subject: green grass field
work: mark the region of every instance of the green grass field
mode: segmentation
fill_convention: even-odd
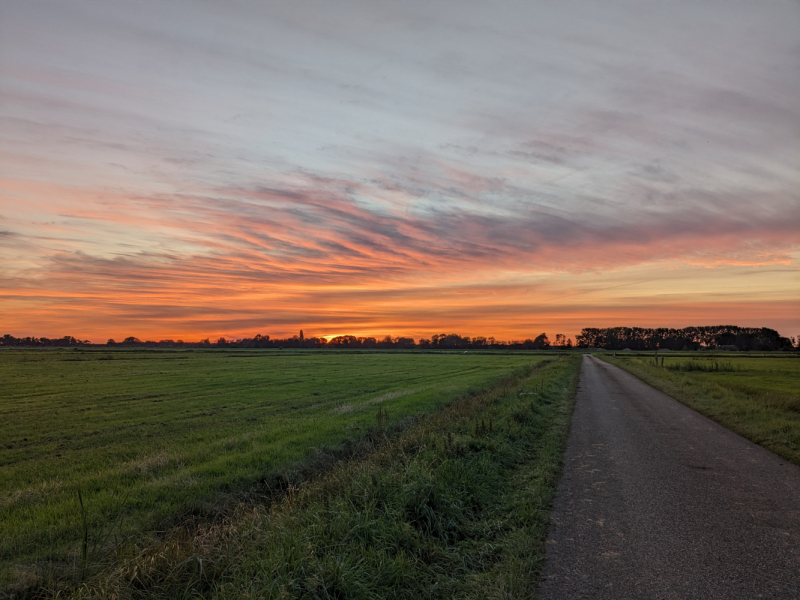
[[[656,366],[652,352],[646,354],[618,352],[616,358],[608,352],[597,356],[625,369],[651,385],[734,431],[800,466],[800,357],[782,354],[739,355],[730,353],[711,355],[692,353],[660,353],[665,362]]]
[[[472,389],[486,388],[511,371],[546,358],[522,353],[376,353],[257,351],[133,351],[15,350],[0,352],[0,562],[0,582],[16,581],[31,563],[72,565],[76,562],[84,529],[78,489],[85,504],[86,528],[93,543],[111,544],[112,540],[169,529],[187,515],[212,514],[226,502],[273,482],[275,474],[322,449],[359,439],[374,422],[379,409],[394,423],[410,415],[430,412]]]
[[[574,355],[532,360],[483,391],[468,393],[391,434],[384,426],[370,430],[371,450],[291,487],[271,503],[247,497],[213,518],[180,524],[156,540],[130,540],[92,562],[78,579],[43,579],[24,596],[28,598],[50,598],[138,600],[186,598],[230,599],[427,598],[531,598],[536,596],[552,502],[559,477],[577,383],[580,357]]]

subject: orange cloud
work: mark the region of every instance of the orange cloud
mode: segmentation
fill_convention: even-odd
[[[0,248],[6,267],[0,275],[0,316],[7,332],[17,335],[69,334],[101,341],[107,337],[196,338],[220,335],[291,334],[302,328],[309,334],[408,335],[418,337],[446,331],[516,340],[547,331],[575,335],[581,327],[610,325],[679,326],[722,322],[777,328],[787,335],[798,329],[798,215],[754,214],[746,220],[706,205],[689,214],[639,212],[623,221],[600,214],[572,214],[550,208],[505,209],[492,212],[469,210],[463,203],[415,206],[411,194],[387,184],[292,175],[283,187],[185,189],[182,193],[137,195],[18,180],[1,180],[3,225],[0,229]],[[498,183],[476,179],[463,188],[485,190]]]

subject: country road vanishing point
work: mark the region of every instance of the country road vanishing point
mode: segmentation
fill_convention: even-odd
[[[562,477],[553,509],[540,596],[545,600],[590,598],[643,599],[709,599],[800,598],[800,469],[690,409],[624,371],[585,354]]]

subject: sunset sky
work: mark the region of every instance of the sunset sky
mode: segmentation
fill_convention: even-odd
[[[152,339],[295,335],[407,335],[416,338],[447,332],[515,339],[560,333],[573,336],[585,326],[671,326],[726,324],[773,327],[786,336],[800,334],[800,4],[794,0],[669,2],[488,0],[156,1],[0,0],[0,335]]]

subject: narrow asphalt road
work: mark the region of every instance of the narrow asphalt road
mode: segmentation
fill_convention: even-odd
[[[557,492],[547,544],[547,561],[540,590],[543,600],[613,599],[800,599],[800,469],[659,392],[624,371],[585,354],[565,460],[565,469]]]

